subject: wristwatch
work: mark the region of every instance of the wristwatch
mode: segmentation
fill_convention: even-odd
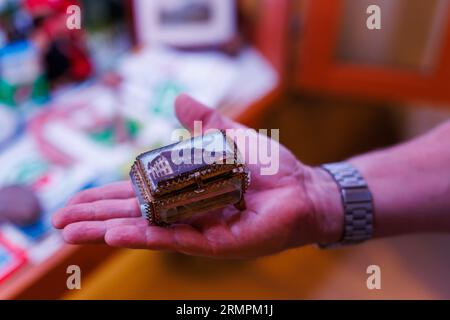
[[[344,213],[344,229],[342,237],[338,243],[330,244],[318,244],[322,248],[337,247],[335,246],[359,244],[373,237],[373,206],[372,195],[366,182],[358,170],[349,163],[344,162],[321,165],[321,167],[329,173],[336,182],[340,190]]]

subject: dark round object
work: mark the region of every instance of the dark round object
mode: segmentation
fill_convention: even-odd
[[[0,222],[10,222],[20,226],[24,226],[29,225],[35,222],[39,219],[41,212],[41,207],[38,199],[33,191],[28,187],[16,185],[18,186],[9,186],[0,188]]]

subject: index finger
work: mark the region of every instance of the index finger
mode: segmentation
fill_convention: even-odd
[[[177,117],[184,127],[190,130],[194,130],[194,121],[201,121],[204,130],[213,129],[236,129],[240,128],[243,129],[247,127],[235,122],[219,113],[216,109],[213,109],[206,106],[187,95],[182,94],[176,98],[175,109]]]
[[[122,225],[115,227],[107,228],[104,239],[107,244],[114,247],[123,247],[137,249],[164,250],[177,251],[188,255],[205,256],[214,256],[212,246],[204,234],[195,229],[191,226],[182,224],[166,227],[151,226],[135,225]]]

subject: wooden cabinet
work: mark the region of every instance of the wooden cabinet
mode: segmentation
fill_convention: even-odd
[[[402,101],[450,102],[450,3],[444,0],[310,0],[302,1],[301,12],[300,44],[297,54],[298,61],[294,78],[295,87],[303,90],[327,94],[363,97],[377,100]],[[371,14],[366,11],[370,5],[377,5],[381,12],[381,29],[370,30],[366,23]]]

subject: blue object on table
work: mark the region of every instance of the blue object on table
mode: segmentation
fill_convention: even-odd
[[[19,227],[19,230],[29,239],[33,241],[37,241],[47,234],[51,229],[51,227],[49,223],[43,218],[41,218],[36,222],[27,226]]]

